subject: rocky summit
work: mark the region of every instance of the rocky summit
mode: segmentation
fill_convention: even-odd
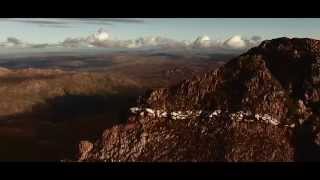
[[[224,161],[228,162],[249,161],[316,161],[320,159],[320,41],[311,39],[287,38],[279,38],[272,40],[264,41],[260,45],[233,59],[216,70],[199,75],[170,87],[149,92],[138,100],[137,106],[131,109],[132,113],[126,124],[118,125],[104,131],[102,137],[95,142],[83,141],[80,144],[78,161],[95,161],[116,162],[123,161],[164,162],[189,161],[193,162],[206,161]]]

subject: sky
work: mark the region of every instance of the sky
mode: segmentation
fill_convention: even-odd
[[[129,39],[133,39],[146,36],[161,36],[178,40],[193,40],[202,35],[206,35],[213,39],[223,40],[235,35],[240,35],[244,37],[250,37],[254,35],[260,36],[264,39],[268,39],[285,36],[292,37],[301,37],[320,38],[320,19],[316,18],[312,18],[308,19],[304,18],[281,19],[275,18],[271,19],[251,18],[247,19],[243,18],[171,18],[164,19],[158,18],[147,19],[149,18],[141,19],[137,18],[133,19],[124,19],[108,18],[95,20],[97,18],[72,19],[68,18],[64,19],[27,19],[14,19],[0,18],[0,41],[5,41],[7,37],[14,37],[26,41],[34,43],[53,43],[60,42],[69,37],[75,38],[88,36],[101,28],[105,29],[113,38],[122,40]]]
[[[284,37],[292,37],[320,39],[320,18],[0,18],[0,52],[6,52],[13,49],[39,49],[37,50],[76,48],[106,48],[117,49],[122,48],[131,49],[152,48],[187,49],[205,49],[221,51],[228,50],[245,50],[258,45],[262,40]]]

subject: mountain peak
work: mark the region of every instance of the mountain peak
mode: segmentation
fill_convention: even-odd
[[[86,160],[127,161],[261,161],[296,161],[320,158],[319,150],[320,146],[314,137],[320,137],[320,80],[319,41],[310,39],[286,38],[281,38],[263,42],[257,47],[251,49],[247,52],[231,60],[220,68],[181,82],[171,87],[155,90],[143,97],[137,109],[146,109],[140,113],[131,117],[128,125],[122,125],[106,130],[100,142],[103,146],[98,145],[81,160]],[[230,42],[239,42],[241,37],[230,38]],[[119,149],[120,145],[127,148]],[[304,155],[308,154],[309,158]]]
[[[294,50],[303,51],[311,53],[317,53],[319,50],[320,45],[320,41],[315,39],[305,38],[294,38],[283,37],[275,39],[262,41],[260,45],[255,48],[253,48],[253,50],[260,49],[260,50],[263,49],[271,51],[277,50],[278,52],[281,51],[286,52],[290,51],[294,52]]]

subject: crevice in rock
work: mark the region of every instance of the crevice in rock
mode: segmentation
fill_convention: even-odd
[[[305,121],[295,132],[295,160],[298,162],[304,162],[309,161],[307,162],[314,161],[320,161],[320,146],[316,145],[314,141],[315,137],[314,133],[313,132],[313,126],[311,121]]]

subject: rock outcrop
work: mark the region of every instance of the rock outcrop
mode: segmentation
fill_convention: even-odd
[[[319,149],[320,125],[319,121],[320,105],[320,41],[311,39],[285,38],[281,38],[262,42],[259,46],[252,49],[238,57],[231,60],[219,69],[195,77],[189,80],[185,80],[178,84],[169,88],[159,89],[151,92],[139,100],[138,107],[160,110],[164,112],[193,111],[200,111],[211,112],[218,109],[225,113],[211,118],[205,116],[191,116],[180,118],[149,116],[144,114],[132,115],[129,119],[127,124],[115,126],[105,131],[101,139],[91,145],[90,151],[80,154],[80,161],[216,161],[300,161],[319,160],[320,154]],[[259,114],[275,119],[275,123],[262,123],[256,119],[262,118]],[[237,112],[245,112],[249,111],[256,116],[245,120]]]

